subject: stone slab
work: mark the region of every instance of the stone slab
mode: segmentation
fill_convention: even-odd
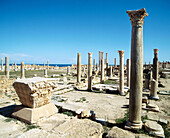
[[[41,118],[48,117],[58,112],[58,110],[54,104],[53,103],[49,103],[49,104],[36,108],[29,108],[22,106],[20,106],[16,107],[16,108],[13,114],[11,115],[15,118],[19,118],[18,119],[27,123],[32,124],[38,122]]]

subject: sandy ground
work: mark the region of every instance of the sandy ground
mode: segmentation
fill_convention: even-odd
[[[74,91],[72,92],[67,93],[60,95],[63,97],[68,98],[68,101],[66,102],[70,103],[70,102],[92,111],[95,113],[97,118],[102,118],[114,123],[116,118],[123,118],[126,111],[127,110],[126,105],[128,105],[128,95],[126,96],[115,95],[111,94],[98,93],[92,92],[78,91]],[[84,96],[85,101],[81,102],[76,102],[79,101],[80,101],[81,97],[82,99]]]

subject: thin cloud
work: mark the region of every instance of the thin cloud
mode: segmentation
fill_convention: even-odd
[[[3,56],[14,57],[32,57],[32,56],[22,53],[11,54],[5,53],[0,53],[0,56],[5,57]]]

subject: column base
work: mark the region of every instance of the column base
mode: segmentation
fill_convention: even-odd
[[[125,93],[124,92],[120,92],[118,93],[122,96],[125,96]]]
[[[87,91],[92,92],[92,89],[87,89]]]
[[[151,95],[150,94],[149,99],[158,100],[159,100],[159,96],[158,95],[154,96],[155,95]]]
[[[143,124],[142,121],[139,123],[133,123],[128,120],[128,121],[125,126],[125,129],[134,130],[136,130],[141,129]]]

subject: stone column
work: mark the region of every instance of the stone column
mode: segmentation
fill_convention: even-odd
[[[130,18],[132,26],[131,43],[131,71],[130,90],[129,109],[129,120],[127,123],[126,128],[133,129],[140,129],[142,126],[141,116],[142,104],[142,97],[143,79],[143,25],[145,16],[147,16],[146,10],[144,8],[139,10],[127,11],[127,12]]]
[[[71,74],[70,73],[70,66],[68,66],[67,69],[67,75]]]
[[[92,53],[88,53],[88,91],[92,91]]]
[[[9,80],[9,57],[5,57],[5,74]]]
[[[158,49],[154,49],[154,53],[153,64],[153,79],[157,81],[158,81]]]
[[[3,72],[3,58],[1,58],[1,69]]]
[[[24,67],[24,62],[21,62],[21,79],[25,78]]]
[[[47,60],[47,70],[49,70],[49,60]]]
[[[110,64],[106,62],[106,74],[108,77],[110,72],[109,69],[110,71],[109,65]]]
[[[111,79],[113,75],[112,74],[112,66],[110,66],[110,74],[109,72],[110,77]]]
[[[15,63],[14,67],[15,66],[14,68],[16,69],[13,70],[17,71],[17,66],[15,61],[14,65]]]
[[[145,77],[145,88],[148,89],[149,89],[149,85],[150,81],[149,76],[150,78],[150,74],[146,74]]]
[[[127,59],[127,87],[131,88],[130,87],[130,59]]]
[[[101,70],[101,51],[99,51],[99,73]]]
[[[93,69],[95,72],[95,59],[93,59]]]
[[[109,63],[107,62],[108,58],[108,53],[106,53],[106,57],[105,64]]]
[[[124,92],[124,52],[125,51],[121,50],[119,51],[118,51],[120,59],[118,60],[120,61],[119,68],[119,78],[120,76],[119,81],[119,89],[120,95],[125,95]]]
[[[48,69],[44,69],[44,77],[48,77],[47,70]]]
[[[158,67],[159,69],[158,64],[158,49],[154,49],[154,53],[153,66],[153,80],[151,81],[151,85],[150,98],[153,99],[158,100],[159,98],[157,94],[158,82]]]
[[[116,61],[116,57],[114,60],[115,60],[115,67],[117,67]]]
[[[80,83],[81,81],[81,55],[82,54],[78,53],[77,58],[77,82]]]
[[[100,83],[102,83],[103,85],[104,81],[104,60],[103,56],[104,52],[101,52],[101,76]]]

